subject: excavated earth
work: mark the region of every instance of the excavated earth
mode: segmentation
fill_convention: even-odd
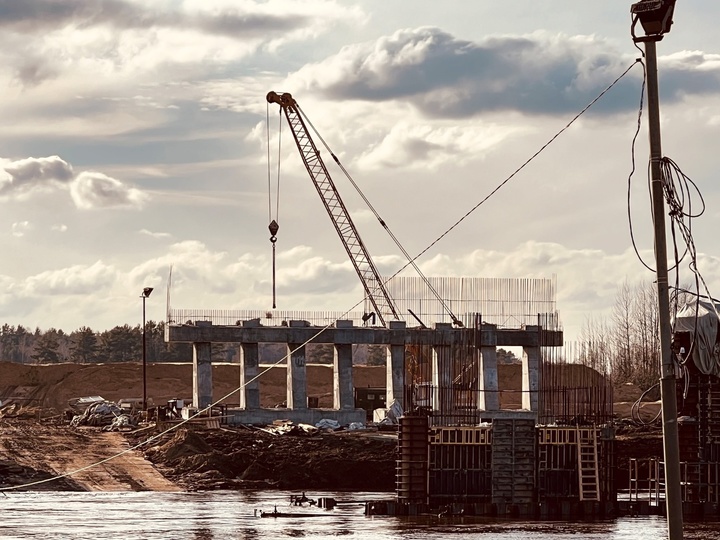
[[[25,366],[0,362],[0,436],[0,489],[117,491],[136,490],[172,491],[177,490],[251,489],[392,491],[395,487],[396,434],[374,430],[318,431],[308,434],[299,430],[279,435],[258,427],[208,429],[188,424],[161,435],[154,426],[124,433],[108,432],[92,427],[71,427],[64,412],[70,399],[95,394],[114,401],[142,396],[141,364]],[[192,369],[190,365],[152,365],[148,371],[148,395],[157,403],[191,395]],[[619,428],[615,453],[618,470],[626,470],[629,457],[661,457],[663,444],[658,429],[637,428],[625,423]],[[321,407],[330,405],[332,393],[332,369],[328,366],[308,366],[308,395],[318,396]],[[519,408],[520,366],[499,366],[502,408]],[[262,406],[272,406],[285,400],[285,369],[273,368],[261,381]],[[230,395],[240,379],[237,364],[213,367],[214,396]],[[355,366],[354,375],[356,386],[384,387],[385,366]],[[615,410],[625,417],[640,390],[625,385],[616,390]],[[647,418],[654,416],[657,406],[648,404],[642,414]],[[72,475],[47,481],[68,472]]]

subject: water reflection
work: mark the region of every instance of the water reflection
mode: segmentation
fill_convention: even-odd
[[[193,530],[194,536],[192,537],[196,540],[213,540],[214,536],[212,532],[208,529],[201,528],[194,531]]]
[[[243,540],[255,540],[259,538],[260,538],[260,534],[258,530],[254,528],[250,528],[243,531],[240,538]]]
[[[344,503],[325,515],[304,519],[298,516],[279,518],[262,518],[254,515],[254,509],[270,511],[275,507],[288,513],[295,513],[301,510],[288,507],[289,494],[282,492],[237,493],[233,492],[192,493],[15,493],[1,500],[0,538],[47,540],[61,538],[84,540],[112,539],[183,540],[269,540],[279,538],[309,538],[313,540],[334,539],[341,537],[378,540],[439,540],[451,536],[453,540],[480,539],[519,540],[633,540],[637,539],[660,540],[667,537],[664,519],[656,517],[634,518],[597,522],[517,522],[466,517],[446,518],[431,516],[412,518],[364,517],[361,500],[388,498],[388,494],[364,494],[328,493],[321,496],[331,496]],[[687,523],[685,539],[720,540],[720,528],[714,523]]]

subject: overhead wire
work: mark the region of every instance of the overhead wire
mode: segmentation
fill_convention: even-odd
[[[195,419],[207,413],[230,397],[258,379],[273,368],[283,363],[290,362],[292,354],[309,344],[318,336],[331,327],[333,323],[328,323],[303,343],[289,351],[286,355],[264,369],[240,386],[231,391],[204,408],[200,409],[194,414],[143,441],[108,457],[83,467],[47,478],[18,485],[10,486],[0,486],[0,493],[6,494],[7,491],[16,491],[70,477],[113,460],[132,451],[139,449],[171,432],[176,430]],[[344,312],[343,316],[348,314],[364,301],[362,299]]]
[[[329,323],[305,342],[243,384],[189,417],[157,434],[141,442],[113,455],[81,468],[54,476],[50,478],[31,482],[20,485],[0,487],[0,492],[5,494],[9,491],[14,491],[73,476],[97,466],[101,465],[146,445],[183,426],[192,420],[206,413],[216,406],[258,379],[272,368],[290,360],[292,353],[310,343],[325,330],[331,327],[333,323]],[[629,67],[569,122],[489,194],[472,208],[426,248],[408,262],[389,279],[397,275],[424,254],[455,228],[538,156],[592,106],[623,78],[637,62]],[[349,313],[364,301],[364,298],[344,312]],[[270,186],[270,169],[268,165],[268,182]]]
[[[449,315],[454,323],[459,326],[463,325],[427,278],[402,244],[375,208],[347,170],[314,126],[302,109],[296,104],[299,113],[303,115],[306,123],[311,127],[322,144],[330,154],[337,165],[373,214],[380,224],[403,254],[419,276],[438,301],[442,307]]]
[[[487,195],[476,204],[424,249],[411,259],[411,261],[416,261],[458,226],[518,174],[547,148],[561,135],[568,129],[624,77],[628,74],[633,67],[639,62],[636,60],[606,88],[543,145]],[[390,279],[403,271],[411,263],[408,263],[399,269]]]
[[[701,285],[711,300],[710,305],[719,321],[720,315],[707,285],[698,268],[696,248],[692,234],[692,220],[702,215],[705,210],[705,203],[700,189],[680,168],[674,161],[666,157],[661,157],[659,166],[663,197],[668,207],[672,245],[673,265],[668,271],[674,273],[675,284],[671,298],[671,314],[673,325],[677,325],[677,317],[679,310],[679,291],[695,295],[694,328],[690,346],[684,358],[678,353],[673,354],[685,378],[683,397],[686,397],[689,390],[689,371],[686,365],[687,360],[691,358],[698,338],[698,329]],[[647,78],[647,70],[644,62],[638,59],[643,66],[643,80],[638,117],[638,125],[631,147],[632,168],[628,178],[627,206],[629,229],[633,248],[638,259],[644,267],[654,273],[657,271],[643,260],[636,243],[633,228],[631,206],[631,189],[632,177],[635,171],[635,144],[640,128],[643,109],[644,92]],[[680,289],[680,264],[689,257],[688,268],[693,274],[696,292]],[[638,16],[631,14],[631,33],[635,47],[640,51],[643,59],[646,54],[638,44],[634,31]],[[700,198],[701,208],[696,214],[692,209],[692,190]],[[650,192],[652,183],[651,164],[649,160],[648,165],[648,189]],[[679,247],[678,234],[684,247]]]

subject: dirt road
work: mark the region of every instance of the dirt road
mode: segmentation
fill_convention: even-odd
[[[49,475],[37,475],[34,471],[44,471],[51,474],[60,475],[79,470],[121,453],[130,447],[121,433],[103,432],[93,429],[74,429],[65,425],[41,424],[33,421],[0,419],[0,462],[15,463],[13,478],[8,478],[9,474],[5,473],[5,484],[16,485],[23,480],[22,468],[26,468],[25,482],[33,482]],[[30,489],[77,489],[89,491],[180,491],[179,487],[165,478],[137,451],[129,451],[115,458],[72,475],[66,482],[51,481],[31,487]]]

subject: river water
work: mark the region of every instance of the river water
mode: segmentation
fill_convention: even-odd
[[[332,496],[341,504],[332,511],[290,506],[288,492],[256,492],[159,493],[155,492],[98,493],[76,492],[9,492],[6,497],[0,497],[0,539],[53,539],[104,540],[109,539],[216,540],[241,540],[299,538],[315,540],[349,538],[368,540],[420,539],[427,540],[452,539],[551,540],[598,540],[667,539],[665,519],[656,517],[630,518],[598,522],[529,522],[460,518],[430,517],[419,518],[365,517],[363,501],[390,498],[388,493],[311,493],[311,497]],[[720,523],[686,523],[685,539],[720,539]],[[276,506],[278,512],[294,513],[307,512],[315,515],[307,517],[260,518],[255,511],[273,511]]]

